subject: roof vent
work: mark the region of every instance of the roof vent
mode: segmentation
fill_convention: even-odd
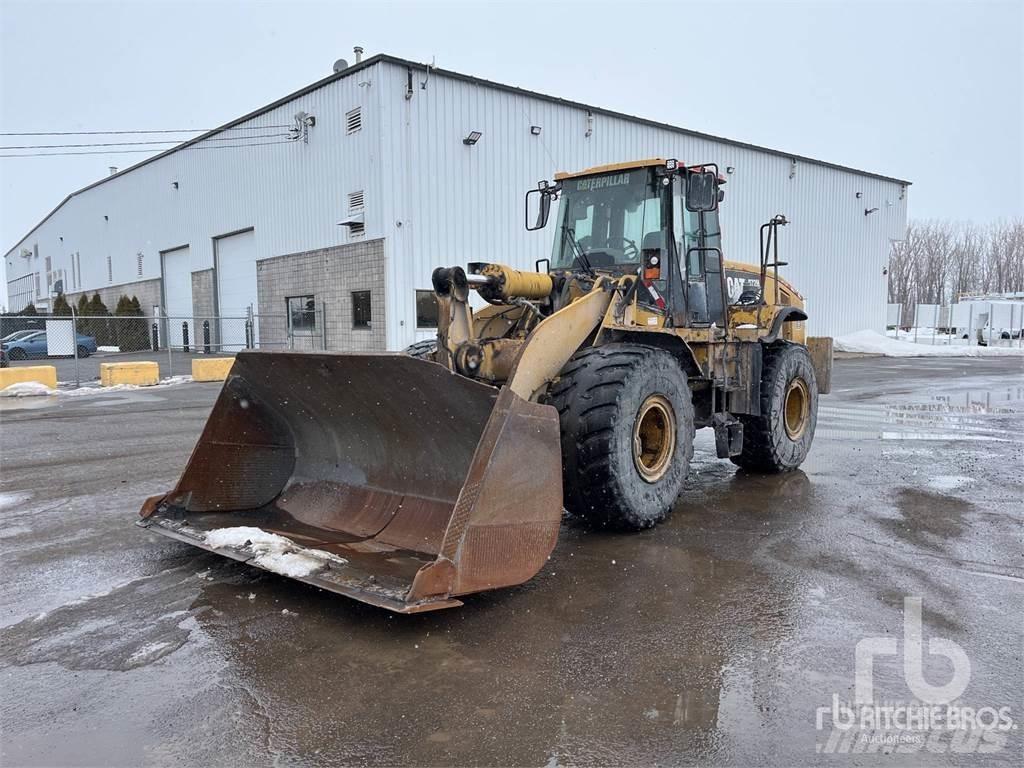
[[[348,63],[345,59],[341,58],[334,62],[333,67],[333,72],[338,73],[349,67]]]

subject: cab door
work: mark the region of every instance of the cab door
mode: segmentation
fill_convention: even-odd
[[[684,202],[684,184],[677,176],[673,205],[673,214],[677,251],[681,256],[679,261],[684,298],[674,317],[675,325],[683,327],[707,327],[713,324],[720,328],[726,324],[725,280],[721,247],[721,232],[718,209],[707,211],[689,211]]]

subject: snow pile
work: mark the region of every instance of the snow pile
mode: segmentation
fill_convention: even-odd
[[[119,346],[101,345],[97,347],[97,351],[107,353],[116,353],[121,351]]]
[[[57,390],[53,390],[41,383],[30,381],[12,384],[0,391],[0,396],[5,397],[19,397],[42,396],[54,395],[58,394]]]
[[[0,391],[0,397],[20,397],[47,396],[78,397],[144,389],[156,389],[191,382],[193,378],[189,375],[166,377],[154,385],[145,386],[130,384],[123,384],[106,387],[86,385],[76,389],[51,389],[45,385],[38,382],[21,382],[10,385]],[[60,382],[66,386],[70,384],[67,382]]]
[[[330,563],[343,564],[348,561],[333,554],[313,549],[304,549],[285,537],[253,527],[241,526],[214,530],[207,533],[204,540],[207,545],[215,549],[230,548],[248,550],[255,554],[253,563],[267,570],[286,576],[295,578],[307,576],[324,568]]]
[[[1003,347],[951,346],[918,344],[890,338],[872,330],[862,330],[834,338],[834,347],[835,351],[884,355],[890,357],[984,357],[1007,356],[1024,356],[1024,349]]]

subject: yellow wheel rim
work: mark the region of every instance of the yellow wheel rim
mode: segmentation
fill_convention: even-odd
[[[655,394],[648,397],[638,411],[633,430],[633,456],[635,465],[642,478],[649,483],[657,482],[664,476],[671,464],[676,442],[676,425],[674,411],[670,403],[664,396]]]
[[[798,377],[792,380],[787,387],[784,400],[784,424],[786,432],[791,440],[797,440],[806,432],[810,410],[810,397],[808,385],[803,379]]]

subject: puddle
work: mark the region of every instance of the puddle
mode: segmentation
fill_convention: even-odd
[[[869,440],[898,441],[947,441],[1012,442],[1019,439],[1018,432],[1007,427],[1004,416],[1024,413],[1024,386],[975,389],[932,395],[923,399],[919,396],[902,402],[876,403],[853,400],[823,402],[820,409],[818,434],[824,437]]]

